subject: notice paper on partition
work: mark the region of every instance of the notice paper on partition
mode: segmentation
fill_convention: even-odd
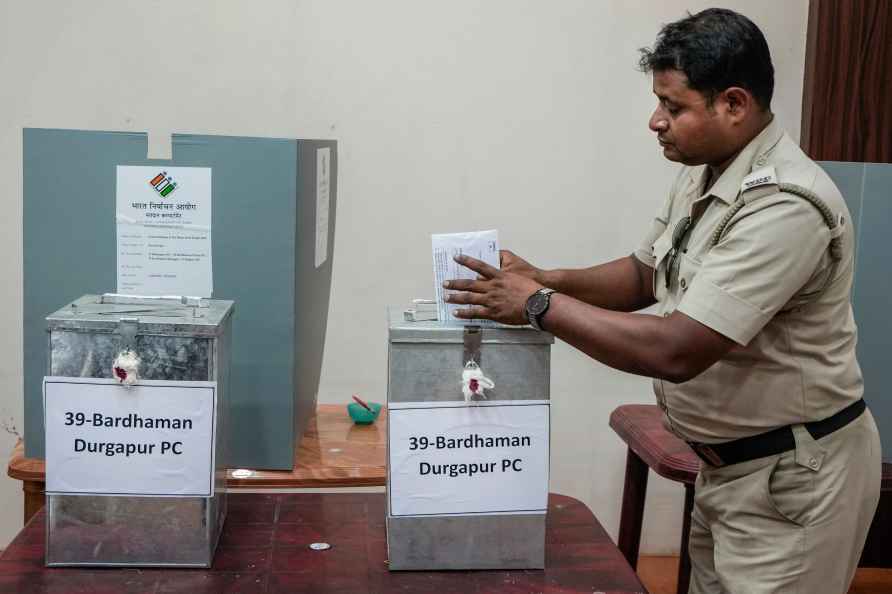
[[[44,402],[46,437],[46,493],[163,496],[214,496],[216,412],[216,382],[141,381],[134,386],[123,386],[111,379],[90,378],[46,377],[44,381]]]
[[[316,222],[314,263],[317,269],[327,260],[330,204],[330,174],[331,150],[328,146],[316,151],[317,162],[316,177]]]
[[[212,199],[211,168],[152,166],[128,166],[118,165],[117,169],[116,192],[117,252],[117,293],[134,295],[180,295],[211,297],[213,288],[211,243]]]
[[[388,406],[389,460],[388,502],[391,516],[407,516],[544,513],[547,506],[549,471],[549,400],[502,400],[467,405],[463,402],[391,402]]]

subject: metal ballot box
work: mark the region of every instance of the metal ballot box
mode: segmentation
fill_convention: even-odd
[[[388,394],[387,539],[390,570],[469,569],[539,569],[545,566],[545,529],[548,487],[548,462],[551,335],[531,328],[496,325],[465,326],[435,321],[413,321],[419,317],[399,311],[391,312],[389,331]]]
[[[214,452],[214,467],[208,483],[213,482],[213,497],[163,497],[47,494],[47,514],[46,565],[210,567],[226,514],[225,480],[227,463],[228,413],[227,401],[230,370],[231,334],[233,301],[191,298],[149,298],[115,295],[85,295],[47,317],[48,335],[48,376],[95,378],[113,378],[113,363],[122,352],[130,351],[139,357],[139,380],[216,381],[217,405],[212,415],[217,423],[210,446]],[[126,386],[110,386],[116,390],[126,390]]]

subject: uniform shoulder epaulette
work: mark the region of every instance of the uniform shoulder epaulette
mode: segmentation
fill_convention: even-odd
[[[826,203],[812,191],[796,184],[779,182],[773,166],[767,166],[754,171],[743,179],[739,193],[738,199],[728,210],[713,233],[710,244],[710,248],[716,245],[720,240],[730,222],[739,211],[755,199],[781,192],[794,195],[804,199],[818,210],[830,231],[831,241],[831,250],[834,260],[841,259],[842,247],[840,238],[844,230],[845,220],[841,213],[834,213]]]
[[[754,171],[743,179],[739,190],[741,199],[747,204],[753,200],[759,198],[769,195],[778,193],[779,189],[779,183],[774,166],[767,166]]]

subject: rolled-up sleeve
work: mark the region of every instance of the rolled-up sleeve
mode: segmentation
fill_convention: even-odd
[[[730,223],[719,243],[707,253],[677,308],[681,312],[744,346],[796,295],[815,273],[827,249],[830,239],[830,231],[817,209],[805,200],[789,194],[781,193],[759,199],[744,207]]]
[[[665,231],[666,223],[655,217],[648,232],[639,246],[634,252],[634,256],[640,261],[651,268],[655,268],[656,264],[656,259],[653,250],[653,245],[657,238]]]

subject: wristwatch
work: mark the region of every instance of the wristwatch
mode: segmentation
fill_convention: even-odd
[[[541,288],[530,296],[527,301],[525,307],[527,318],[531,326],[537,330],[542,330],[540,323],[541,319],[549,309],[551,294],[557,292],[553,289],[547,288]]]

